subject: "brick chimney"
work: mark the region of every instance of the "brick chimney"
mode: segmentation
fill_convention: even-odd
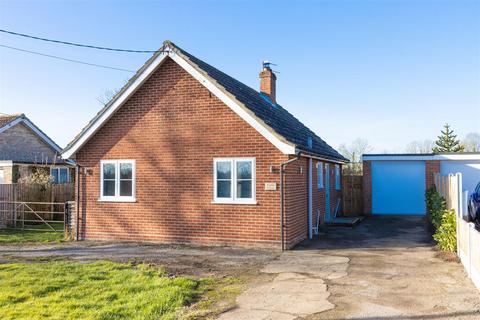
[[[263,68],[259,75],[260,79],[260,92],[261,92],[269,96],[271,101],[276,104],[276,77],[272,70],[270,66],[272,64],[269,62],[264,60],[263,64]]]

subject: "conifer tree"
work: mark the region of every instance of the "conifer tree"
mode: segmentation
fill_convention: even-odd
[[[433,149],[433,153],[454,152],[464,152],[464,147],[457,138],[457,137],[450,128],[448,123],[444,125],[444,130],[441,130],[441,135],[439,135],[437,141],[435,141],[435,146]]]

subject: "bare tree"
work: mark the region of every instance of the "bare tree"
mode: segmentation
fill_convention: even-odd
[[[103,90],[105,91],[96,98],[96,99],[99,104],[103,106],[109,103],[122,89],[123,88],[117,88],[115,89],[109,89]],[[122,87],[123,87],[128,83],[128,79],[124,79]]]
[[[420,140],[416,140],[409,143],[406,148],[406,152],[409,153],[431,153],[433,148],[434,144],[432,140],[427,139],[422,141]]]
[[[119,89],[107,89],[100,95],[96,98],[97,102],[101,105],[103,106],[109,103],[112,98],[121,90]]]
[[[480,152],[480,134],[476,132],[473,132],[466,135],[462,142],[462,144],[465,148],[466,153],[467,152]]]
[[[362,138],[358,138],[348,145],[344,143],[340,145],[338,149],[341,154],[352,162],[348,163],[350,164],[345,165],[343,170],[345,174],[359,175],[362,174],[362,162],[361,157],[363,154],[371,152],[373,149],[367,140]]]

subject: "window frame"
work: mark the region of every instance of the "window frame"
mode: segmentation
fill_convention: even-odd
[[[216,204],[257,204],[256,197],[256,158],[252,157],[229,157],[227,158],[221,157],[219,158],[213,158],[213,199],[211,203]],[[237,162],[241,162],[243,161],[247,161],[251,162],[252,168],[252,175],[251,179],[252,183],[252,198],[238,198],[236,194],[237,194]],[[230,162],[231,168],[231,175],[230,198],[217,198],[217,162]],[[245,180],[244,178],[239,180]]]
[[[322,189],[325,187],[324,182],[324,167],[323,162],[317,162],[317,187],[318,189]]]
[[[71,181],[69,180],[71,180],[69,167],[65,166],[52,166],[54,167],[50,167],[50,176],[52,177],[52,181],[54,176],[53,177],[52,171],[56,170],[58,171],[57,175],[58,173],[57,177],[60,177],[60,171],[61,169],[65,169],[67,172],[67,181],[65,182],[57,182],[53,181],[54,184],[70,183]]]
[[[136,202],[136,197],[135,199],[136,191],[136,165],[135,160],[127,159],[122,159],[118,160],[100,160],[100,196],[99,201],[108,202]],[[124,164],[126,163],[132,165],[132,196],[120,196],[120,164]],[[115,164],[115,196],[104,196],[103,194],[104,180],[103,176],[104,164]]]
[[[334,168],[335,176],[335,190],[341,190],[341,173],[340,166],[339,164],[335,164],[335,170]]]

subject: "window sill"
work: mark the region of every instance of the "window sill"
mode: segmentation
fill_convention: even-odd
[[[98,202],[109,202],[126,203],[133,203],[137,202],[136,199],[137,198],[100,198],[99,197]]]
[[[239,205],[256,205],[257,203],[257,201],[255,200],[239,202],[237,201],[217,201],[213,200],[212,202],[211,200],[211,204],[222,204]]]

